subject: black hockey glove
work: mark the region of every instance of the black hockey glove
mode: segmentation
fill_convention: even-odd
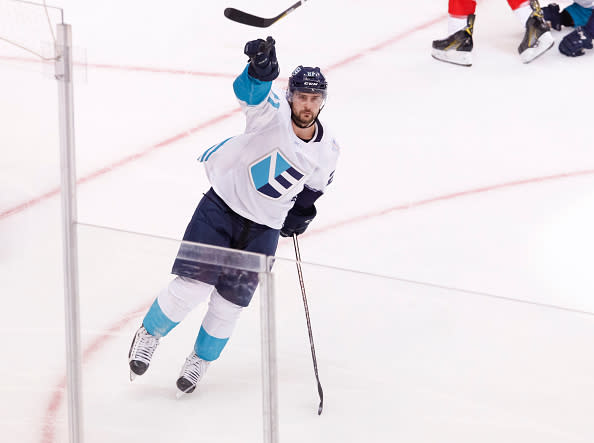
[[[318,213],[314,205],[312,206],[307,208],[293,207],[288,213],[280,232],[280,235],[284,237],[291,237],[295,234],[299,235],[304,233],[310,223]]]
[[[589,31],[586,27],[579,27],[565,36],[559,44],[559,48],[560,52],[567,56],[574,57],[585,55],[585,49],[593,49],[594,45],[593,44],[594,35],[591,35]]]
[[[245,44],[244,52],[249,58],[250,64],[248,70],[248,74],[254,78],[263,81],[272,81],[277,78],[280,72],[275,50],[275,40],[270,36],[265,40],[259,39],[251,41]]]

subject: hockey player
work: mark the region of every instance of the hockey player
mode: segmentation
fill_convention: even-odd
[[[560,52],[568,56],[574,57],[584,55],[586,49],[592,49],[594,36],[594,14],[592,14],[594,7],[594,0],[576,0],[575,2],[561,11],[559,5],[553,3],[543,8],[544,16],[545,20],[549,21],[552,27],[557,30],[561,30],[562,26],[575,27],[577,28],[564,37],[559,45]]]
[[[476,4],[476,0],[449,0],[449,20],[448,24],[449,36],[442,40],[434,40],[432,46],[432,56],[439,60],[466,66],[472,66],[473,33]],[[554,43],[549,27],[543,19],[543,13],[537,0],[506,0],[526,30],[523,39],[518,48],[519,55],[523,63],[529,63],[552,47]]]
[[[274,39],[248,41],[243,52],[250,58],[247,65],[232,85],[246,118],[245,133],[227,139],[206,150],[199,159],[204,164],[211,186],[199,203],[183,237],[186,241],[225,247],[274,256],[280,235],[287,237],[302,234],[316,215],[315,201],[320,197],[332,180],[339,152],[338,145],[318,117],[326,101],[327,83],[319,68],[298,66],[290,76],[285,97],[271,87],[279,72]],[[191,353],[187,357],[177,380],[178,396],[194,391],[210,363],[218,358],[226,344],[243,308],[248,306],[258,283],[258,274],[232,270],[186,260],[178,253],[171,273],[178,275],[159,294],[146,314],[132,342],[129,353],[130,380],[145,373],[160,339],[165,336],[197,305],[209,299],[208,309],[204,317]],[[188,245],[181,244],[180,252]]]

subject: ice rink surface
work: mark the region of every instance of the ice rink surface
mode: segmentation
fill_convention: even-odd
[[[282,74],[275,86],[282,89],[291,70],[299,64],[321,66],[329,82],[329,100],[320,118],[336,135],[343,149],[334,182],[317,206],[319,215],[300,243],[325,403],[324,413],[318,418],[316,389],[291,241],[281,240],[276,267],[280,442],[297,442],[584,443],[594,440],[594,311],[592,257],[594,246],[594,156],[591,142],[594,52],[572,60],[554,49],[525,66],[516,53],[524,31],[504,0],[478,2],[473,67],[465,68],[434,61],[430,55],[431,40],[447,36],[446,0],[408,2],[312,0],[269,29],[259,30],[228,21],[222,14],[227,5],[269,18],[289,6],[290,2],[234,0],[230,2],[84,1],[54,0],[72,26],[76,60],[75,95],[79,229],[85,442],[256,442],[262,439],[260,343],[258,296],[246,311],[220,360],[211,366],[197,393],[175,400],[175,380],[196,335],[204,308],[198,308],[161,343],[148,373],[131,384],[128,379],[127,352],[132,337],[152,299],[168,281],[172,258],[187,222],[208,183],[197,157],[209,146],[242,131],[244,122],[230,84],[247,62],[242,49],[247,40],[274,36]],[[3,308],[0,378],[0,439],[28,443],[67,442],[63,281],[60,219],[57,90],[50,65],[0,39],[0,274]],[[0,0],[12,14],[0,16],[0,33],[23,36],[43,50],[53,41],[42,16]],[[553,34],[558,42],[567,31]]]

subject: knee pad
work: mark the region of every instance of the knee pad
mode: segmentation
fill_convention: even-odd
[[[229,338],[240,315],[243,308],[225,299],[216,290],[211,294],[208,310],[201,325],[207,333],[212,336],[218,338]]]
[[[200,281],[178,276],[160,293],[157,299],[160,307],[165,315],[175,322],[179,322],[184,319],[186,315],[202,302],[206,301],[213,289],[213,286]]]
[[[194,346],[194,350],[199,357],[207,361],[212,361],[217,359],[226,345],[243,308],[225,299],[215,290],[211,296],[209,307],[204,319]]]

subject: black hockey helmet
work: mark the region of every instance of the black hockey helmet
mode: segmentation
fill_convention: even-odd
[[[325,101],[327,94],[327,82],[319,67],[305,67],[300,64],[292,73],[288,80],[287,99],[291,103],[293,94],[296,91],[321,94],[323,100]]]

